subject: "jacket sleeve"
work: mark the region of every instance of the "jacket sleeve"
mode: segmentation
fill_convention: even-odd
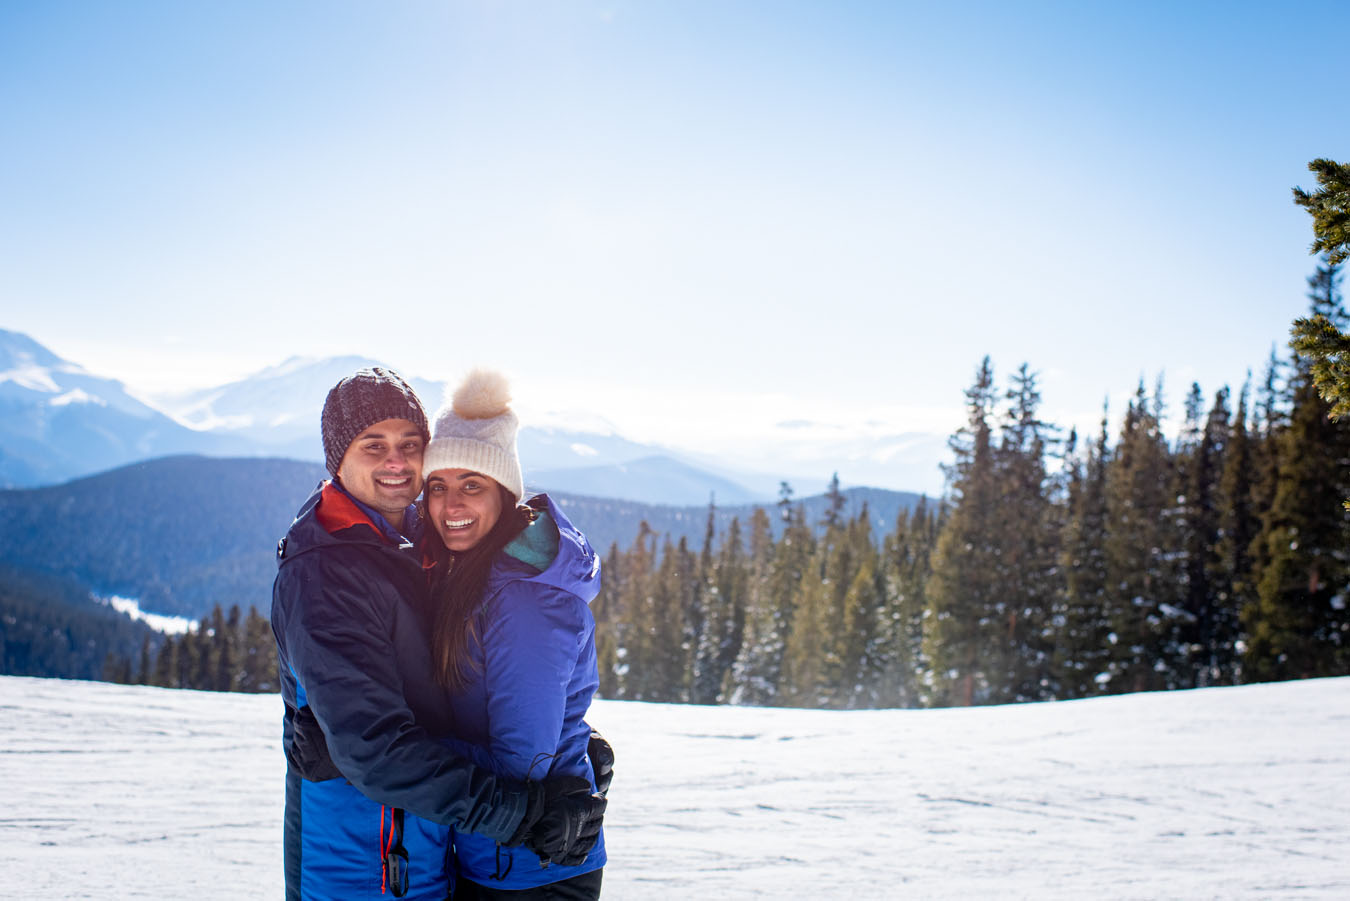
[[[418,816],[505,841],[514,833],[528,802],[525,787],[500,780],[461,757],[451,755],[441,743],[417,725],[403,694],[392,633],[393,588],[372,577],[370,569],[317,552],[279,571],[274,605],[280,615],[276,630],[285,665],[290,665],[324,734],[333,762],[354,786],[373,801],[405,809]]]
[[[519,780],[540,780],[548,776],[561,741],[569,686],[584,633],[584,604],[576,597],[559,589],[521,581],[508,584],[488,608],[488,621],[483,631],[484,669],[490,748],[498,772]]]

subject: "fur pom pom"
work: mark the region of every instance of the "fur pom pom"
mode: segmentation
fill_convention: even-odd
[[[506,412],[510,401],[509,385],[504,375],[492,370],[476,369],[471,371],[453,395],[452,408],[455,414],[463,419],[486,419],[496,417]]]

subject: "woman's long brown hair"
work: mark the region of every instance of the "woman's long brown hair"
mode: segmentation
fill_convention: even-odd
[[[525,529],[536,515],[530,508],[516,505],[514,496],[500,484],[495,485],[501,496],[501,513],[492,528],[474,547],[456,554],[446,548],[434,526],[427,516],[423,538],[426,553],[433,561],[430,596],[431,650],[434,672],[439,684],[451,690],[461,690],[466,687],[475,667],[469,652],[470,642],[477,642],[474,612],[481,603],[493,562],[499,552]]]

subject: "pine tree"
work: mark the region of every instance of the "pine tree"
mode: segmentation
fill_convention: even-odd
[[[777,505],[779,512],[779,517],[780,521],[786,524],[791,520],[791,513],[793,490],[789,483],[785,480],[780,482]]]
[[[198,661],[201,654],[198,632],[194,624],[179,639],[176,657],[176,668],[175,679],[178,687],[184,689],[190,689],[198,687],[195,681],[195,675],[200,668]]]
[[[1306,192],[1298,188],[1293,189],[1295,203],[1305,208],[1313,218],[1314,243],[1311,248],[1312,253],[1327,253],[1331,265],[1338,265],[1350,258],[1350,164],[1340,164],[1329,159],[1319,158],[1309,163],[1308,169],[1316,174],[1320,187],[1316,192]]]
[[[703,545],[698,560],[696,579],[683,587],[681,606],[684,616],[684,648],[686,655],[685,695],[693,703],[715,703],[715,689],[709,685],[708,671],[712,665],[700,655],[713,653],[704,642],[704,633],[710,613],[714,615],[722,599],[718,596],[715,578],[715,552],[716,510],[714,500],[709,500]]]
[[[1190,665],[1191,683],[1198,686],[1222,684],[1231,671],[1235,645],[1239,638],[1237,626],[1237,608],[1228,589],[1234,579],[1221,552],[1224,519],[1222,479],[1232,440],[1232,429],[1228,404],[1229,393],[1226,387],[1217,392],[1206,419],[1200,442],[1191,461],[1189,484],[1187,488],[1187,611],[1195,617]]]
[[[597,694],[603,698],[616,699],[622,697],[620,682],[620,667],[622,640],[628,629],[628,621],[623,610],[625,598],[624,568],[617,542],[613,542],[604,560],[601,590],[591,605],[596,624],[596,649],[599,684]]]
[[[615,625],[619,635],[616,666],[617,698],[651,700],[669,698],[671,690],[667,661],[673,655],[678,659],[681,653],[679,632],[672,638],[661,626],[664,617],[670,614],[673,587],[662,583],[654,571],[655,535],[644,519],[639,525],[638,534],[630,550],[622,556],[616,569],[616,587],[624,592],[613,604],[625,621]]]
[[[846,496],[841,492],[838,473],[834,472],[825,494],[827,504],[822,522],[822,526],[827,530],[842,524],[843,511],[846,505]]]
[[[792,704],[795,698],[790,667],[787,662],[788,646],[799,641],[797,615],[802,588],[812,567],[815,539],[806,521],[804,509],[800,505],[789,509],[783,536],[772,549],[772,556],[765,578],[763,610],[753,621],[754,640],[747,643],[740,683],[744,691],[743,699],[736,703],[761,704]]]
[[[847,569],[840,571],[839,578],[843,592],[840,603],[841,617],[838,643],[839,669],[836,692],[836,705],[847,709],[876,708],[879,703],[887,651],[880,640],[886,608],[886,586],[885,575],[872,537],[869,511],[865,503],[858,516],[849,523],[845,537],[848,546]]]
[[[1244,383],[1229,434],[1229,442],[1219,483],[1219,537],[1216,549],[1216,597],[1218,601],[1218,617],[1215,624],[1215,658],[1212,663],[1211,684],[1235,684],[1241,675],[1241,649],[1245,644],[1241,620],[1241,611],[1256,600],[1250,547],[1259,530],[1259,517],[1253,507],[1254,458],[1253,443],[1247,420],[1249,384]]]
[[[1343,330],[1344,318],[1336,304],[1314,308],[1310,317],[1296,320],[1294,324],[1292,346],[1299,356],[1306,371],[1305,377],[1314,384],[1323,400],[1329,404],[1328,415],[1337,419],[1350,414],[1350,336]],[[1316,281],[1312,289],[1326,298],[1337,298],[1339,275],[1336,267],[1337,259],[1334,255],[1332,260],[1326,267],[1319,267],[1311,282]],[[1344,260],[1350,248],[1343,239],[1339,259]],[[1347,198],[1342,200],[1341,216],[1349,215]]]
[[[259,613],[255,607],[251,606],[243,625],[243,657],[239,671],[238,690],[259,693],[275,692],[278,686],[277,659],[275,640],[268,620]]]
[[[1104,548],[1107,575],[1106,608],[1112,631],[1108,636],[1110,653],[1103,687],[1111,693],[1167,688],[1172,665],[1168,657],[1172,612],[1176,607],[1179,579],[1170,550],[1174,548],[1171,530],[1176,515],[1170,455],[1158,421],[1162,403],[1156,397],[1151,409],[1142,383],[1128,406],[1119,442],[1107,473],[1108,529]]]
[[[1060,698],[1082,698],[1098,693],[1103,685],[1102,677],[1109,677],[1109,638],[1111,626],[1107,604],[1108,573],[1105,555],[1108,516],[1106,472],[1111,459],[1108,444],[1108,418],[1105,406],[1097,441],[1088,447],[1084,461],[1071,460],[1067,503],[1069,512],[1061,557],[1065,575],[1063,608],[1061,612],[1053,665]]]
[[[160,647],[156,658],[153,679],[153,684],[160,687],[171,688],[177,688],[176,665],[177,643],[173,636],[166,636]]]
[[[978,369],[974,385],[966,391],[968,421],[950,442],[956,460],[948,470],[952,509],[935,549],[932,573],[928,584],[929,622],[922,648],[932,667],[932,701],[936,706],[968,705],[991,702],[1001,664],[988,658],[991,649],[997,645],[1002,624],[998,613],[1002,594],[998,526],[995,509],[998,491],[990,418],[994,396],[993,370],[987,356]]]
[[[1274,504],[1279,468],[1279,448],[1283,441],[1282,436],[1289,426],[1287,408],[1291,400],[1287,386],[1280,386],[1283,365],[1272,348],[1254,406],[1251,449],[1252,459],[1251,510],[1258,520],[1263,520]],[[1251,576],[1249,590],[1243,594],[1241,608],[1245,622],[1252,614],[1251,609],[1257,602],[1256,580],[1271,562],[1268,545],[1259,528],[1248,548]]]
[[[695,655],[690,699],[693,703],[713,704],[724,698],[723,691],[731,666],[739,652],[745,626],[743,550],[738,519],[733,518],[719,554],[714,557],[711,551],[711,510],[706,569],[701,571],[702,595],[701,625]]]
[[[1174,555],[1179,590],[1176,603],[1163,608],[1164,654],[1168,687],[1193,687],[1211,684],[1217,675],[1220,656],[1232,656],[1220,646],[1226,642],[1230,648],[1237,636],[1224,626],[1229,620],[1223,607],[1231,578],[1222,572],[1218,548],[1221,530],[1219,489],[1230,432],[1227,388],[1220,389],[1207,415],[1203,410],[1203,397],[1198,384],[1193,384],[1185,405],[1185,421],[1173,459],[1173,486],[1170,490],[1175,497],[1175,515],[1168,521],[1165,553]]]
[[[1274,497],[1255,545],[1264,551],[1257,563],[1258,603],[1244,611],[1249,640],[1243,668],[1248,679],[1264,680],[1350,673],[1350,622],[1346,599],[1350,578],[1344,549],[1350,545],[1350,513],[1334,501],[1350,493],[1346,466],[1350,458],[1350,422],[1330,419],[1330,406],[1315,389],[1310,361],[1296,354],[1290,383],[1292,407],[1287,428],[1276,436],[1276,476]],[[1346,324],[1333,270],[1321,266],[1309,280],[1312,311],[1341,328]]]
[[[940,513],[929,511],[926,498],[921,497],[912,513],[901,509],[894,530],[883,542],[886,605],[879,627],[879,637],[887,651],[879,678],[878,705],[889,707],[920,707],[926,699],[927,661],[923,654],[923,632],[927,607],[926,586],[939,530]]]
[[[194,660],[195,667],[192,673],[192,688],[196,690],[214,690],[216,674],[216,654],[217,650],[214,633],[210,627],[207,618],[198,621],[194,639],[197,646],[198,653]]]
[[[830,653],[834,629],[831,619],[830,587],[824,575],[828,544],[828,536],[813,547],[804,569],[803,577],[790,587],[792,619],[784,650],[779,696],[784,705],[813,708],[826,706],[831,698],[826,688],[829,676],[827,659]]]
[[[1051,612],[1059,593],[1058,534],[1045,458],[1054,429],[1038,418],[1040,399],[1034,375],[1024,363],[1015,375],[1005,398],[1010,402],[996,458],[998,497],[994,512],[998,545],[997,556],[1002,592],[996,611],[1000,618],[1002,671],[994,680],[992,697],[1001,701],[1026,701],[1053,698]]]
[[[772,589],[772,582],[775,548],[770,520],[763,508],[756,508],[750,522],[749,558],[745,591],[745,629],[739,652],[732,667],[729,702],[738,705],[763,705],[773,703],[776,697],[778,674],[781,664],[784,628]]]
[[[713,657],[714,671],[719,677],[718,702],[725,702],[733,690],[733,668],[745,640],[750,572],[742,541],[739,520],[733,517],[720,550],[717,568],[717,588],[721,604],[717,651]]]
[[[148,685],[153,684],[153,676],[151,660],[150,636],[143,636],[139,657],[139,665],[137,671],[137,684]]]
[[[211,680],[211,689],[218,691],[230,691],[234,689],[235,675],[235,655],[236,635],[239,619],[239,611],[237,605],[233,606],[228,621],[225,617],[219,604],[213,607],[211,633],[215,670]]]

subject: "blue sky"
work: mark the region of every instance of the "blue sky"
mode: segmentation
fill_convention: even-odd
[[[8,2],[0,10],[0,326],[28,333],[60,354],[145,392],[226,382],[294,355],[367,354],[420,376],[452,379],[473,363],[508,369],[524,406],[596,413],[631,435],[728,455],[800,440],[783,422],[808,419],[835,434],[951,431],[979,359],[988,352],[1002,376],[1024,361],[1039,372],[1048,419],[1092,425],[1108,395],[1117,414],[1137,383],[1164,373],[1173,408],[1193,379],[1209,394],[1257,369],[1303,309],[1310,229],[1289,188],[1312,183],[1309,159],[1350,157],[1350,122],[1334,93],[1344,77],[1341,4],[1144,3],[312,2],[130,3]]]

